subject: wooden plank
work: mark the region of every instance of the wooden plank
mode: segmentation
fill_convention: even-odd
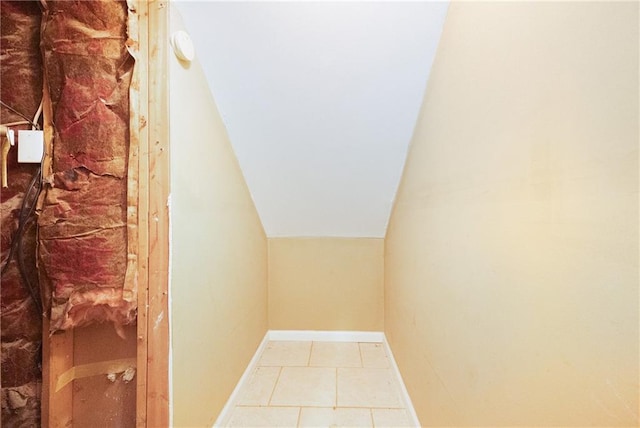
[[[134,78],[139,86],[137,107],[138,111],[138,166],[139,170],[138,195],[138,298],[137,329],[136,425],[144,428],[147,424],[147,360],[148,300],[148,269],[149,187],[148,182],[149,160],[149,136],[147,123],[148,113],[148,84],[142,84],[148,81],[149,42],[148,33],[148,2],[139,0],[136,4],[136,9],[138,20],[138,45],[136,63],[136,74]]]
[[[169,330],[168,317],[169,247],[169,209],[168,204],[170,183],[169,170],[169,135],[168,64],[167,57],[169,29],[169,2],[165,0],[149,1],[149,70],[148,89],[149,113],[148,117],[149,137],[149,163],[148,167],[149,205],[149,259],[148,263],[149,285],[148,297],[147,368],[147,426],[169,426]]]
[[[72,426],[73,400],[73,384],[67,385],[59,391],[55,393],[57,381],[61,374],[65,372],[73,366],[73,331],[66,331],[49,336],[49,319],[43,319],[43,374],[41,412],[41,423],[43,427],[55,428]]]
[[[74,331],[66,331],[49,336],[50,325],[48,317],[43,317],[42,358],[43,371],[41,409],[41,426],[46,427],[66,427],[72,425],[73,403],[73,387],[69,385],[57,392],[55,387],[59,376],[73,366],[74,360]],[[43,161],[42,170],[43,177],[48,177],[52,172],[52,161],[51,157],[53,144],[53,134],[54,134],[52,105],[47,80],[45,75],[43,91],[43,126],[46,156]]]

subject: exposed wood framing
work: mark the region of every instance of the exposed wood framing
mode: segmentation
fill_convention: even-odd
[[[158,427],[169,426],[169,326],[168,322],[169,240],[169,188],[168,69],[167,56],[168,34],[168,1],[152,0],[137,0],[135,4],[137,18],[136,81],[140,86],[135,107],[138,124],[134,131],[138,133],[139,145],[137,158],[139,171],[138,204],[138,261],[137,280],[138,288],[136,416],[136,426]],[[43,341],[43,372],[42,427],[64,427],[73,425],[73,389],[70,385],[55,392],[58,377],[74,366],[74,331],[68,331],[49,336],[48,322],[45,318]],[[53,132],[51,102],[45,87],[45,108],[43,113],[46,148],[51,151]],[[47,158],[43,168],[44,174],[51,169],[51,161]]]
[[[72,426],[73,412],[73,389],[69,386],[56,392],[56,384],[60,375],[72,367],[74,362],[73,331],[64,331],[49,337],[49,322],[45,317],[43,324],[43,374],[41,412],[41,423],[43,427],[65,427]]]
[[[148,234],[149,198],[148,176],[149,162],[149,135],[147,123],[148,113],[148,95],[147,91],[149,51],[148,22],[148,3],[144,1],[138,1],[136,7],[138,22],[138,45],[134,81],[139,85],[137,109],[139,146],[138,155],[139,178],[138,229],[138,302],[137,327],[136,427],[145,427],[147,422],[147,340],[148,318],[148,261],[149,249]]]
[[[148,93],[148,137],[149,147],[147,184],[148,188],[148,249],[149,253],[148,270],[147,358],[147,405],[146,410],[147,426],[154,427],[169,426],[169,315],[168,310],[169,254],[169,191],[170,187],[169,166],[169,119],[168,86],[168,63],[167,59],[169,22],[168,0],[155,0],[148,3],[149,12],[148,29],[149,54]]]
[[[43,317],[43,348],[42,377],[41,423],[43,427],[64,427],[72,425],[73,401],[73,390],[69,387],[56,392],[56,384],[59,376],[73,366],[74,360],[73,331],[66,331],[50,336],[49,321],[47,317]],[[43,97],[43,125],[46,153],[52,153],[54,128],[53,123],[53,111],[46,76],[43,80],[44,84]],[[47,176],[51,173],[52,165],[52,160],[50,156],[45,156],[42,166],[42,176]]]

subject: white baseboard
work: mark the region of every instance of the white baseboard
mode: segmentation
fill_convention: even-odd
[[[416,427],[420,427],[421,426],[413,405],[410,397],[401,374],[396,362],[389,344],[385,336],[384,335],[383,345],[387,354],[389,358],[390,364],[394,373],[400,381],[401,394],[407,411],[409,415],[411,423]]]
[[[245,385],[249,380],[254,370],[257,366],[259,360],[269,340],[269,331],[267,331],[263,339],[257,349],[255,353],[233,391],[212,427],[225,427],[228,421],[239,397],[240,392]]]
[[[304,330],[268,330],[269,340],[276,341],[305,341],[328,342],[360,342],[383,343],[384,339],[384,332],[358,331],[326,331]]]
[[[382,343],[388,356],[391,367],[400,382],[400,392],[411,421],[414,426],[419,427],[420,425],[418,418],[394,357],[389,345],[383,332],[339,331],[317,331],[295,330],[268,330],[248,365],[213,426],[214,427],[223,427],[227,424],[238,399],[240,392],[249,380],[266,346],[268,341],[305,341],[328,342],[359,342]]]

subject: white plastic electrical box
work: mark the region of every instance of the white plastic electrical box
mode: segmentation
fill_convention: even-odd
[[[44,149],[44,142],[43,131],[35,130],[18,130],[18,163],[40,163],[43,157]]]

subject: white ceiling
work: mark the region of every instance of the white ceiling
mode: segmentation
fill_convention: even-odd
[[[448,5],[442,2],[213,2],[182,1],[177,4],[196,48],[196,54],[204,69],[266,232],[269,237],[295,236],[383,237],[411,138]]]

